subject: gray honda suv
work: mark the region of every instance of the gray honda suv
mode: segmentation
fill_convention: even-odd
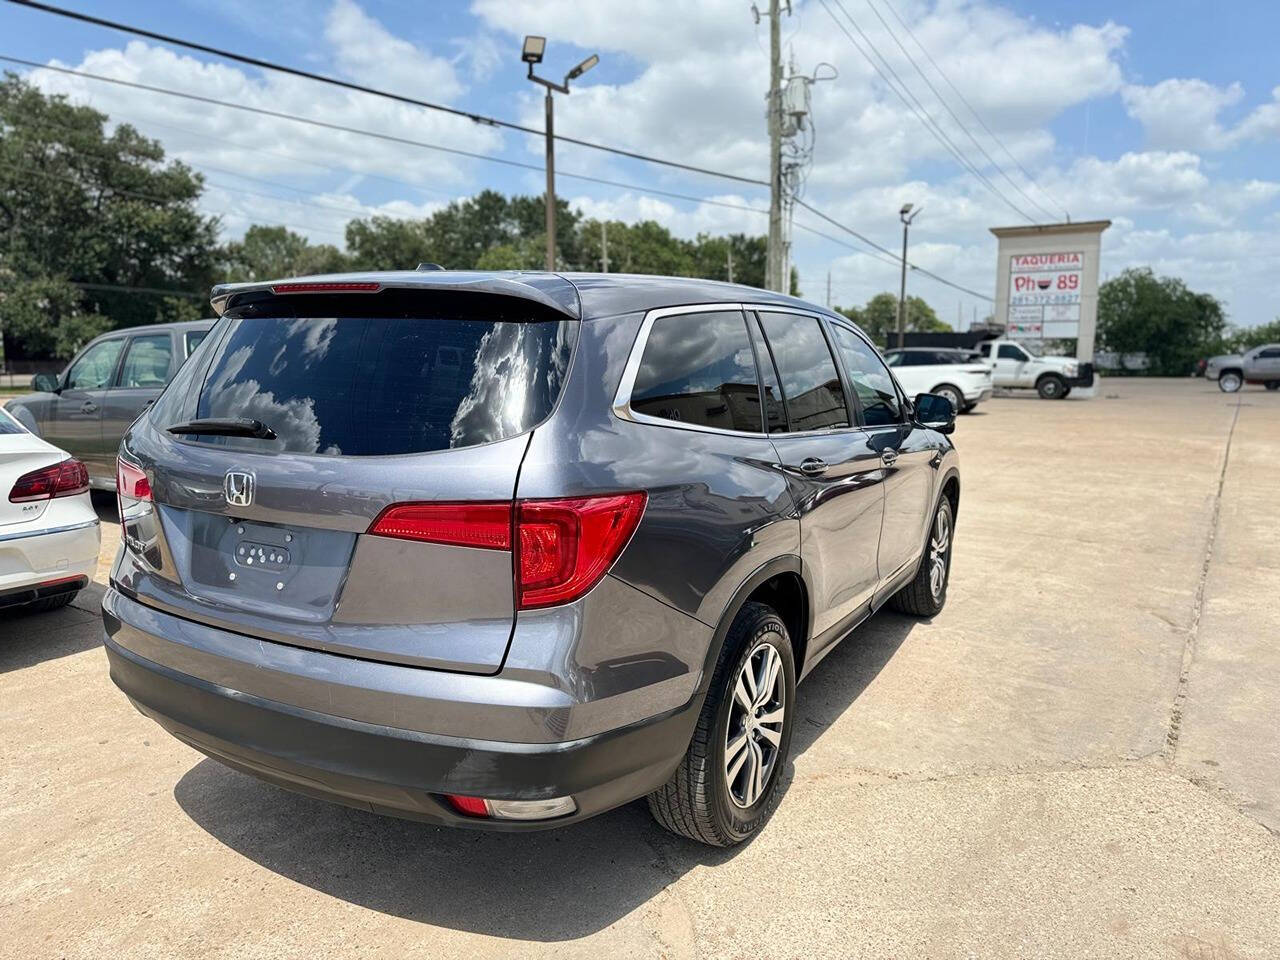
[[[737,844],[758,829],[777,803],[796,716],[796,685],[844,636],[882,605],[928,618],[945,602],[960,484],[950,403],[932,395],[905,398],[871,343],[845,318],[791,297],[701,280],[587,274],[463,273],[426,270],[220,286],[212,294],[219,322],[153,407],[126,432],[119,451],[118,492],[124,537],[103,606],[110,675],[138,708],[184,742],[225,764],[293,790],[373,811],[441,823],[514,830],[570,823],[643,796],[666,828],[712,845]]]

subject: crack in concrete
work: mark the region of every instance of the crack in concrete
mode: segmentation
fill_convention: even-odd
[[[1161,753],[1162,759],[1172,767],[1175,763],[1184,707],[1188,692],[1190,671],[1194,658],[1214,549],[1220,525],[1222,498],[1234,434],[1238,421],[1241,404],[1237,398],[1227,436],[1213,504],[1213,509],[1200,572],[1192,606],[1192,614],[1184,643],[1179,678],[1173,702],[1170,709],[1166,741]]]

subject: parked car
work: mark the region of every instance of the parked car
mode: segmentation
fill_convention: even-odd
[[[0,608],[21,606],[30,611],[47,611],[68,605],[87,584],[96,570],[100,541],[99,519],[90,502],[87,470],[84,464],[31,433],[6,411],[0,407],[0,482],[9,493],[0,503]]]
[[[436,272],[349,275],[215,287],[218,333],[123,437],[118,468],[124,535],[103,607],[110,676],[144,714],[205,754],[279,785],[367,809],[446,824],[513,830],[570,823],[643,796],[662,826],[711,845],[735,844],[758,830],[776,804],[797,715],[795,685],[851,630],[886,602],[913,616],[934,616],[945,604],[960,483],[951,404],[935,395],[904,396],[874,347],[849,320],[801,300],[746,287],[695,280],[594,274]]]
[[[38,374],[32,380],[33,393],[11,399],[7,409],[31,432],[64,449],[87,466],[93,488],[115,489],[115,454],[122,434],[144,408],[155,400],[183,362],[193,352],[213,325],[212,319],[114,330],[91,341],[74,357],[60,375]]]
[[[1280,344],[1266,344],[1254,348],[1241,355],[1224,355],[1210,358],[1206,366],[1206,378],[1217,381],[1221,391],[1229,393],[1236,392],[1247,383],[1262,383],[1268,391],[1280,389]]]
[[[884,356],[898,381],[908,393],[930,393],[942,396],[949,400],[958,413],[967,413],[991,396],[993,389],[992,373],[988,367],[980,361],[969,359],[964,351],[930,348],[899,348],[887,351]]]
[[[1035,389],[1042,399],[1061,399],[1066,397],[1074,386],[1091,386],[1093,382],[1092,370],[1082,375],[1080,364],[1075,358],[1037,355],[1024,344],[1013,340],[998,339],[982,342],[978,348],[985,364],[992,370],[994,386],[1007,389]]]

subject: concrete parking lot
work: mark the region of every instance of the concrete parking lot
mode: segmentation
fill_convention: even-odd
[[[640,803],[563,830],[516,836],[447,831],[373,816],[292,795],[206,760],[137,714],[109,681],[98,632],[99,585],[59,614],[0,618],[0,954],[18,957],[608,956],[612,957],[1136,957],[1259,958],[1280,956],[1280,397],[1254,388],[1229,398],[1201,380],[1107,381],[1095,400],[993,399],[957,428],[964,477],[949,607],[931,623],[881,613],[830,656],[800,689],[793,767],[780,808],[762,835],[740,850],[710,851],[662,833]],[[117,541],[106,525],[100,582]]]

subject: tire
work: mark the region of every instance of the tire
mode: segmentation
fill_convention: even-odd
[[[1223,372],[1219,375],[1218,384],[1220,391],[1227,393],[1234,393],[1239,391],[1244,384],[1243,378],[1239,370],[1228,370]]]
[[[954,540],[954,511],[950,499],[944,495],[932,519],[926,549],[914,578],[890,599],[890,605],[899,612],[914,616],[929,618],[937,615],[945,605],[951,567],[951,557]],[[941,557],[941,574],[935,586],[933,571]],[[937,545],[941,534],[943,542],[940,551]]]
[[[25,605],[22,609],[32,613],[48,612],[68,606],[79,593],[75,592],[65,593],[37,600]]]
[[[967,404],[962,408],[960,412],[964,414],[971,413],[975,408],[976,410],[977,402]]]
[[[945,397],[951,404],[957,416],[965,408],[965,400],[962,391],[957,387],[953,385],[944,383],[934,388],[931,393]]]
[[[749,601],[736,616],[728,632],[688,750],[668,782],[647,797],[650,811],[660,825],[671,832],[711,846],[726,847],[741,843],[760,829],[780,800],[782,773],[788,761],[793,726],[796,676],[791,642],[785,624],[771,606]],[[741,684],[745,698],[753,701],[743,675],[750,662],[752,676],[761,676],[763,667],[775,664],[772,680],[761,693],[760,708],[746,711],[735,691]],[[752,778],[751,773],[757,763],[763,763],[763,784]],[[776,715],[782,719],[761,724],[755,717]],[[730,777],[726,757],[734,758],[734,776]],[[742,743],[740,749],[728,754],[732,743]]]
[[[1066,396],[1068,388],[1063,378],[1055,374],[1046,374],[1039,379],[1036,384],[1036,390],[1042,399],[1050,400],[1061,399]]]
[[[1275,391],[1280,389],[1280,381],[1267,381],[1265,384],[1265,388],[1269,391]]]

